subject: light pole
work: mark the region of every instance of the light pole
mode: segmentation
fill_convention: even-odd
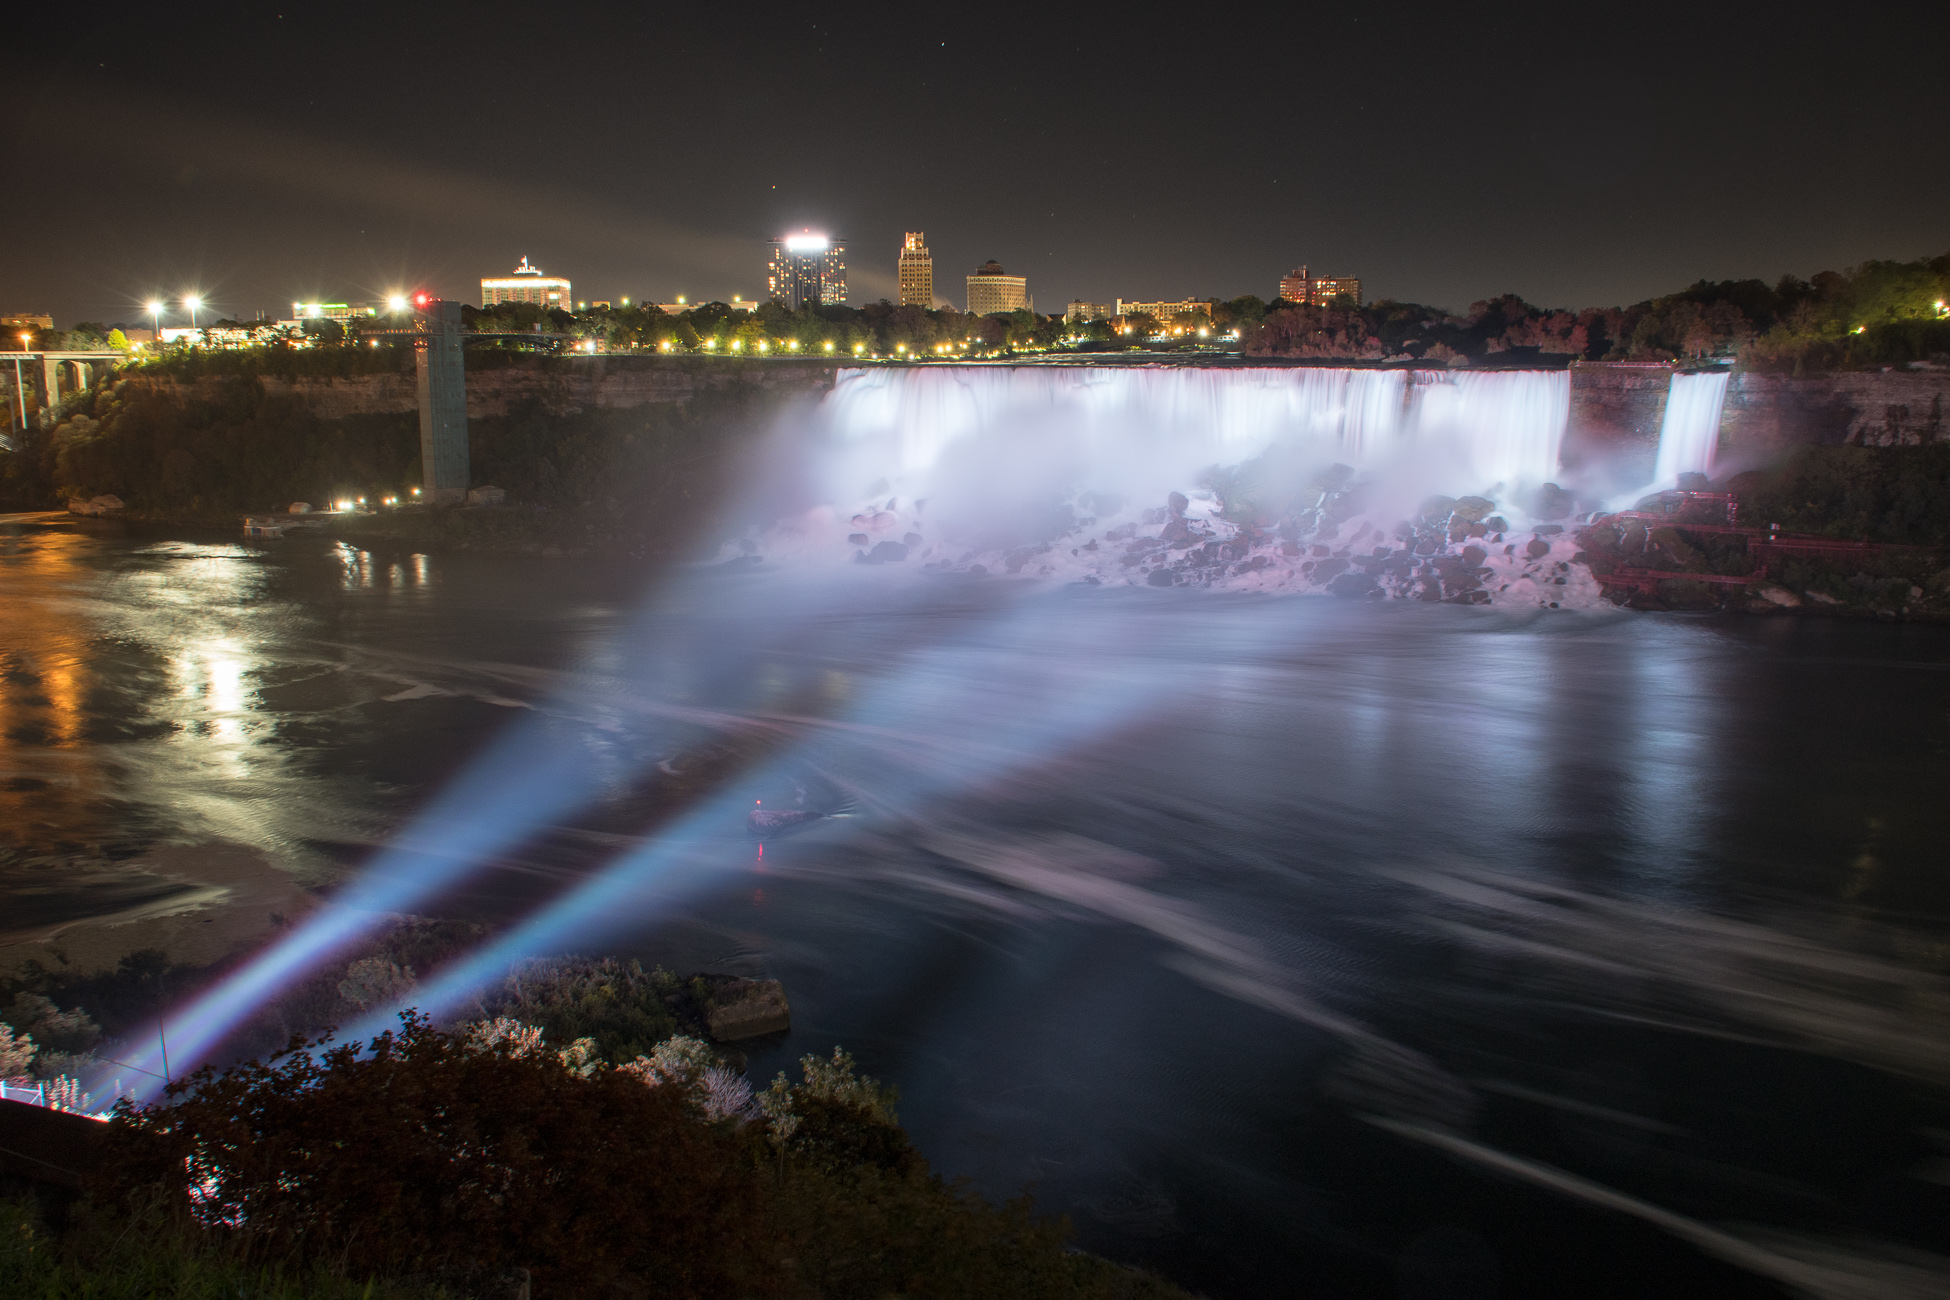
[[[160,320],[165,304],[159,300],[150,300],[147,305],[148,312],[152,315],[154,326],[154,336],[152,342],[157,350],[160,351],[162,341]]]
[[[196,328],[196,314],[202,303],[200,297],[192,295],[184,298],[184,305],[190,314],[192,331]]]

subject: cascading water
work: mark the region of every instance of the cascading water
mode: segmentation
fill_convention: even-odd
[[[1730,378],[1729,371],[1717,370],[1691,373],[1676,373],[1672,376],[1660,433],[1654,476],[1653,490],[1673,487],[1681,473],[1696,472],[1711,475],[1717,450],[1723,406]]]
[[[1561,603],[1573,538],[1551,542],[1525,556],[1500,536],[1534,490],[1555,477],[1569,410],[1569,373],[1562,371],[1453,372],[1309,367],[1211,368],[957,365],[843,370],[819,411],[807,486],[822,505],[742,544],[747,554],[852,560],[973,574],[1029,574],[1083,581],[1294,590],[1372,575],[1372,590],[1482,594],[1483,576],[1508,561],[1510,583],[1537,578],[1552,589],[1523,588],[1524,599]],[[1492,533],[1499,554],[1472,560],[1468,574],[1450,573],[1469,541]],[[1471,518],[1420,518],[1458,495],[1486,498]],[[1471,528],[1493,514],[1496,529]]]

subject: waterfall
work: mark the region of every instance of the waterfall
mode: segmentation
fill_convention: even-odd
[[[1661,428],[1654,474],[1654,489],[1673,487],[1682,472],[1712,473],[1719,438],[1721,415],[1730,375],[1725,369],[1672,375]]]
[[[1563,371],[1452,372],[1317,368],[1193,368],[965,365],[842,369],[822,411],[833,442],[827,467],[836,504],[882,491],[939,492],[941,478],[974,479],[995,492],[1013,470],[1026,477],[1058,476],[1076,487],[1155,495],[1189,485],[1206,467],[1246,461],[1279,443],[1303,459],[1379,473],[1405,465],[1435,490],[1470,492],[1552,479],[1569,411],[1569,376]]]

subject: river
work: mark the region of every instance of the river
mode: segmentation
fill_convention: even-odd
[[[259,544],[14,515],[0,525],[0,885],[7,952],[126,944],[141,923],[194,957],[250,928],[194,929],[203,914],[351,878],[490,757],[516,775],[469,816],[504,821],[551,763],[587,762],[578,799],[539,808],[496,849],[401,910],[484,921],[538,949],[599,951],[784,980],[795,1029],[751,1056],[756,1079],[839,1043],[902,1092],[901,1117],[936,1169],[1073,1216],[1082,1246],[1155,1267],[1208,1295],[1638,1295],[1712,1287],[1725,1294],[1943,1294],[1950,1277],[1950,1027],[1950,630],[1838,621],[1505,609],[1152,588],[1104,588],[864,570],[809,586],[759,565],[656,576],[585,560],[365,551],[318,534]],[[759,849],[743,825],[758,800],[834,814]],[[250,857],[277,880],[157,870],[157,854]]]

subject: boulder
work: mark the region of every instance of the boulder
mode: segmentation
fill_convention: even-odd
[[[1773,608],[1795,608],[1802,604],[1802,599],[1789,589],[1779,583],[1764,580],[1747,587],[1747,594]]]
[[[719,987],[713,995],[707,1013],[707,1027],[712,1038],[718,1041],[736,1041],[788,1030],[790,1026],[789,1008],[780,982],[773,980],[736,980]]]
[[[77,515],[88,516],[94,516],[104,513],[103,508],[96,505],[91,501],[79,498],[70,498],[67,508],[69,512]]]
[[[1482,546],[1470,545],[1465,547],[1461,553],[1462,562],[1464,567],[1472,569],[1482,565],[1487,558],[1487,551]]]
[[[91,498],[91,504],[100,507],[104,512],[120,510],[126,507],[122,499],[111,494],[103,494]]]
[[[1507,531],[1509,526],[1506,519],[1499,515],[1491,515],[1484,522],[1488,532],[1499,533]]]
[[[908,554],[908,547],[900,543],[891,541],[883,541],[874,546],[865,557],[865,563],[874,564],[905,561]]]
[[[1434,496],[1422,503],[1417,514],[1417,522],[1426,525],[1437,525],[1446,522],[1456,505],[1456,499],[1443,496]]]
[[[1316,583],[1325,583],[1337,576],[1346,572],[1350,567],[1350,560],[1340,557],[1331,557],[1318,562],[1313,571],[1313,578]]]
[[[863,532],[849,534],[847,540],[849,545],[860,546],[864,546],[868,543],[869,538],[867,534]]]
[[[1172,518],[1177,519],[1182,517],[1189,504],[1188,498],[1180,492],[1174,491],[1169,494],[1167,501],[1167,509]]]
[[[1576,503],[1573,494],[1553,483],[1545,483],[1536,491],[1531,501],[1529,514],[1545,520],[1555,520],[1565,518],[1571,514]]]
[[[1327,583],[1327,590],[1332,594],[1343,597],[1359,597],[1379,593],[1379,588],[1375,577],[1364,571],[1352,571],[1339,574]]]
[[[1543,557],[1549,554],[1551,550],[1551,544],[1547,541],[1540,538],[1534,538],[1524,546],[1526,555],[1534,559]]]
[[[1453,516],[1458,517],[1467,523],[1476,523],[1486,518],[1495,511],[1495,503],[1479,496],[1466,496],[1457,500],[1453,508]]]
[[[1146,580],[1149,585],[1156,587],[1168,587],[1174,585],[1175,577],[1169,569],[1159,568],[1151,571]]]
[[[1174,516],[1166,524],[1159,534],[1160,539],[1168,543],[1188,540],[1190,536],[1190,526],[1182,517]]]
[[[1710,491],[1711,487],[1709,476],[1699,472],[1682,472],[1677,477],[1677,488],[1681,491],[1689,491],[1702,492]]]

